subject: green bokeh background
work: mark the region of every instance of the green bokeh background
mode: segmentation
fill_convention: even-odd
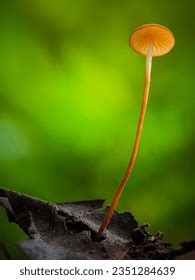
[[[147,222],[151,223],[151,231],[161,230],[166,233],[166,239],[175,244],[184,239],[190,239],[195,236],[194,153],[194,69],[195,60],[194,1],[158,1],[150,0],[130,1],[124,0],[118,1],[88,0],[76,1],[54,0],[9,0],[1,1],[0,14],[0,186],[22,192],[47,200],[56,202],[104,198],[109,203],[120,181],[128,162],[134,139],[139,113],[144,79],[145,59],[132,51],[128,45],[128,37],[135,28],[146,23],[158,23],[169,27],[174,33],[176,40],[175,48],[168,55],[154,59],[151,88],[147,113],[138,155],[134,170],[118,206],[119,211],[132,211],[140,223]],[[5,212],[1,207],[0,212],[0,238],[6,245],[14,258],[21,257],[12,242],[26,237],[16,225],[7,223]]]

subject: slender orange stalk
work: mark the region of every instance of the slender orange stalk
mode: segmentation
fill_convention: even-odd
[[[138,124],[137,129],[135,140],[130,160],[128,166],[115,195],[109,208],[97,233],[97,238],[99,238],[103,233],[109,223],[118,202],[120,198],[124,188],[132,171],[136,158],[138,150],[141,135],[143,126],[145,113],[146,111],[149,93],[152,63],[153,51],[153,45],[150,45],[148,48],[146,60],[146,67],[145,78],[144,89],[141,108]]]

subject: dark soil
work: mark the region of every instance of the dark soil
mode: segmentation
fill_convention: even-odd
[[[56,259],[60,260],[65,259],[135,259],[195,259],[195,241],[181,242],[181,250],[174,250],[171,245],[162,241],[162,234],[159,232],[154,235],[148,232],[148,225],[139,225],[132,214],[128,212],[122,213],[115,212],[109,225],[104,235],[100,240],[96,240],[96,233],[103,219],[106,209],[100,210],[103,206],[104,200],[83,201],[68,203],[58,203],[54,204],[16,192],[3,189],[0,189],[0,202],[5,208],[10,222],[14,222],[20,226],[27,235],[28,239],[17,243],[25,255],[27,259]]]

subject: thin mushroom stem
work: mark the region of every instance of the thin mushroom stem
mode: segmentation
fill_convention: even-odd
[[[128,166],[119,186],[116,193],[115,194],[111,204],[108,209],[106,214],[100,227],[97,233],[97,238],[99,238],[103,233],[109,223],[118,202],[121,196],[123,190],[125,186],[132,171],[136,158],[138,150],[141,135],[143,126],[145,113],[146,111],[149,93],[152,63],[153,51],[153,45],[149,45],[146,58],[146,67],[145,78],[144,89],[140,114],[137,128],[135,140],[132,152]]]

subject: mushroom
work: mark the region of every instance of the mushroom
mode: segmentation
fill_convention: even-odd
[[[136,158],[142,130],[147,104],[149,92],[152,63],[153,56],[161,56],[169,52],[173,47],[175,43],[174,37],[171,31],[167,28],[161,25],[157,24],[147,24],[138,28],[134,31],[130,37],[129,42],[130,47],[135,51],[140,54],[146,56],[145,81],[140,114],[137,128],[135,140],[129,163],[122,179],[115,194],[111,204],[109,207],[101,225],[97,233],[97,239],[101,236],[109,223],[124,188],[132,171]]]

